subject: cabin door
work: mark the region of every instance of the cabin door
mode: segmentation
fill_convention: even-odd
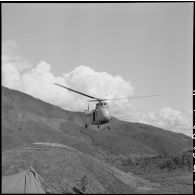
[[[95,121],[95,110],[93,113],[93,121]]]

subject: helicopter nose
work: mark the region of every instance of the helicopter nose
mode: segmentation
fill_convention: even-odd
[[[110,112],[108,108],[103,108],[100,110],[100,114],[101,118],[100,120],[107,122],[109,122],[110,118]]]

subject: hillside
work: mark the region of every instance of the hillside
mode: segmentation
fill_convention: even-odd
[[[71,147],[63,147],[63,149],[58,147],[54,147],[44,146],[44,147],[32,145],[27,145],[29,146],[18,147],[14,149],[5,151],[3,152],[2,171],[4,175],[8,175],[16,173],[20,170],[27,169],[32,165],[38,173],[44,178],[46,182],[53,186],[56,191],[60,193],[64,192],[71,192],[74,186],[82,190],[86,193],[137,193],[150,191],[154,190],[160,186],[158,183],[153,183],[139,177],[131,173],[125,173],[94,158],[82,153],[75,149]],[[86,178],[84,183],[83,178]]]
[[[85,118],[84,113],[67,111],[53,105],[44,102],[21,92],[2,87],[2,144],[3,150],[14,147],[21,144],[37,142],[38,141],[53,142],[60,143],[72,146],[80,150],[85,153],[88,153],[92,155],[97,155],[106,154],[117,156],[122,156],[157,155],[164,155],[181,152],[192,148],[192,139],[187,136],[158,128],[152,126],[139,123],[133,123],[121,121],[115,118],[112,118],[111,125],[111,130],[108,131],[103,129],[99,131],[92,126],[87,129],[84,128],[84,122]]]
[[[189,171],[162,176],[162,169],[159,178],[159,165],[166,168],[173,159],[179,159],[179,163],[176,167],[183,170],[183,157],[192,147],[192,139],[187,136],[140,123],[132,123],[119,120],[113,117],[111,121],[111,129],[108,130],[103,127],[99,130],[95,127],[84,128],[85,114],[80,112],[72,112],[64,110],[58,107],[47,103],[21,92],[2,87],[2,174],[7,175],[15,173],[22,169],[26,169],[32,165],[35,169],[46,181],[52,185],[61,193],[71,191],[71,186],[82,186],[82,177],[87,178],[87,184],[86,193],[157,193],[161,192],[168,193],[180,192],[191,193],[192,187],[190,180],[192,176],[191,169],[191,161],[189,151],[186,159],[189,165]],[[36,142],[44,142],[61,144],[67,147],[64,149],[52,149],[49,147],[39,148],[34,148]],[[176,184],[172,186],[172,182],[176,178],[180,178]],[[185,177],[190,182],[182,183]],[[149,167],[146,162],[152,162]],[[163,160],[167,157],[169,161]],[[152,184],[149,180],[154,180]],[[148,176],[149,173],[153,174]]]

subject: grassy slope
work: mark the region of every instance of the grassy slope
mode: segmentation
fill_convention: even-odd
[[[5,163],[3,166],[3,174],[9,174],[10,171],[18,170],[18,167],[25,168],[25,166],[29,167],[31,160],[36,171],[39,170],[41,175],[46,176],[48,181],[57,175],[61,177],[60,172],[58,168],[62,166],[64,170],[66,166],[72,166],[69,173],[63,173],[68,176],[75,170],[82,171],[78,174],[81,176],[83,169],[82,167],[85,160],[80,164],[73,164],[77,161],[80,161],[80,157],[70,154],[68,164],[62,165],[67,159],[67,154],[62,156],[62,153],[51,152],[21,151],[19,160],[15,160],[15,156],[11,161],[5,161],[10,154],[13,148],[19,145],[42,141],[45,142],[54,142],[68,145],[78,149],[85,154],[99,158],[113,165],[121,164],[122,161],[135,156],[154,156],[171,154],[187,150],[192,147],[192,140],[187,136],[160,129],[152,126],[143,124],[126,122],[113,118],[110,131],[103,130],[99,131],[92,127],[85,129],[84,124],[85,117],[83,113],[66,111],[56,106],[51,105],[40,100],[19,92],[2,87],[2,139],[3,159]],[[123,184],[116,183],[114,179],[104,175],[107,179],[103,180],[101,175],[96,181],[94,177],[90,180],[96,182],[94,186],[99,186],[98,189],[90,187],[91,192],[102,192],[105,190],[114,194],[119,190],[133,193],[135,189]],[[90,173],[86,172],[89,178],[97,171],[93,169]],[[51,165],[44,169],[43,164],[47,162]],[[105,183],[112,186],[108,188],[102,185]],[[103,174],[105,170],[101,168],[99,175]],[[68,178],[65,177],[62,186],[64,186]],[[182,191],[189,192],[192,188],[189,188],[185,191],[185,186]],[[79,175],[75,172],[74,179]],[[60,184],[56,183],[59,189]],[[168,192],[169,188],[163,191]],[[111,184],[106,183],[111,180]],[[169,190],[174,192],[174,188]],[[158,176],[154,179],[158,180]],[[159,192],[163,192],[162,188]],[[167,186],[162,183],[162,186]]]
[[[62,150],[49,147],[34,147],[30,146],[22,148],[18,147],[14,149],[4,151],[2,155],[3,159],[2,164],[2,171],[3,175],[10,175],[16,173],[20,170],[27,169],[31,166],[40,174],[49,185],[53,186],[56,191],[61,192],[63,190],[67,192],[72,190],[73,185],[81,189],[82,182],[82,178],[85,177],[87,181],[85,183],[85,193],[138,193],[144,191],[139,189],[139,185],[146,186],[149,190],[156,189],[155,185],[151,183],[144,179],[138,177],[127,174],[111,166],[109,166],[98,160],[69,147]],[[156,186],[160,186],[156,184]],[[127,175],[129,178],[128,180]]]
[[[92,127],[85,129],[83,127],[85,118],[84,113],[70,112],[37,99],[23,93],[2,87],[2,120],[3,150],[7,148],[12,147],[18,144],[39,141],[43,141],[56,142],[73,146],[73,145],[84,152],[89,152],[91,155],[98,151],[102,151],[107,154],[120,155],[124,155],[126,156],[134,154],[139,155],[153,155],[174,153],[191,148],[192,144],[192,140],[188,136],[167,131],[151,126],[142,124],[126,122],[115,119],[111,120],[111,130],[98,132],[97,130]],[[7,140],[9,140],[9,145]]]

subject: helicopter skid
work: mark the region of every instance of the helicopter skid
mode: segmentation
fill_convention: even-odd
[[[99,129],[103,129],[102,128],[101,126],[104,124],[105,124],[105,126],[109,131],[111,129],[109,123],[97,124],[98,123],[86,123],[85,125],[85,129],[87,129],[89,125],[91,125],[95,126]]]

